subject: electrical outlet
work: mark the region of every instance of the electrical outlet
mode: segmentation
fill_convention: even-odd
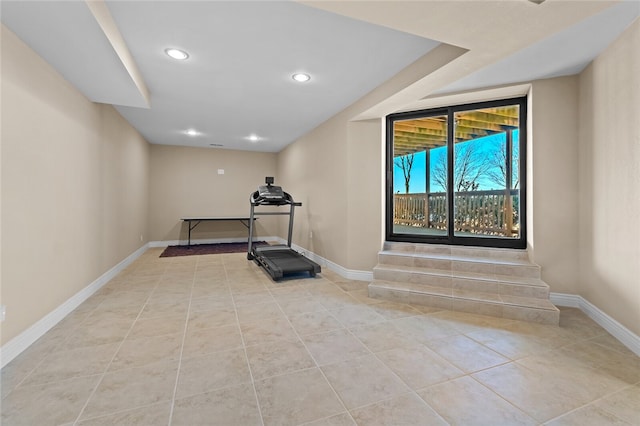
[[[6,316],[6,307],[5,305],[1,305],[0,310],[0,321],[4,321]]]
[[[310,239],[314,238],[313,237],[313,233],[314,232],[310,231],[309,236]]]
[[[143,236],[141,233],[140,237],[140,241],[143,242],[144,241]]]

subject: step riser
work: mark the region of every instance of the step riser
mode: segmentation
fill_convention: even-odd
[[[443,255],[464,256],[490,258],[520,260],[528,260],[528,254],[526,250],[499,249],[493,248],[466,247],[443,245],[406,243],[394,242],[385,242],[384,247],[384,251],[394,251],[406,253],[427,254]]]
[[[441,276],[424,274],[401,271],[386,269],[382,269],[374,268],[374,279],[390,281],[395,281],[436,286],[446,288],[452,288],[452,278],[449,276]]]
[[[549,298],[549,287],[519,285],[495,281],[479,280],[441,276],[384,269],[374,268],[374,280],[393,281],[420,284],[451,289],[464,290],[505,295],[545,299]]]
[[[477,292],[494,293],[494,294],[545,299],[549,299],[549,288],[547,287],[529,286],[517,285],[499,282],[490,282],[479,280],[456,278],[452,278],[452,285],[454,290],[465,290]]]
[[[525,278],[540,278],[540,267],[536,265],[504,265],[484,262],[464,261],[416,257],[398,254],[380,253],[378,259],[380,264],[390,265],[407,266],[423,268],[437,269],[445,271],[454,271],[487,274],[507,275]]]
[[[453,296],[434,295],[427,293],[421,293],[395,289],[391,289],[370,284],[369,287],[369,297],[393,301],[403,303],[408,303],[444,309],[471,313],[544,324],[555,325],[559,325],[559,310],[552,310],[540,309],[475,300],[471,300]]]

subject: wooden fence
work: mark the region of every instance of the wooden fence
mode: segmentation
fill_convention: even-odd
[[[456,192],[454,200],[454,230],[460,232],[466,232],[474,234],[513,237],[519,234],[519,190],[493,190],[491,191],[480,191]],[[445,193],[414,193],[412,194],[394,194],[394,224],[423,228],[447,230],[447,202]]]

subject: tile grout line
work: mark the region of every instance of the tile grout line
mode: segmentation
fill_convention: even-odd
[[[548,355],[554,352],[559,352],[568,347],[589,341],[596,337],[592,338],[581,338],[576,341],[561,345],[561,346],[549,349],[542,352],[538,352],[530,353],[517,359],[513,359],[509,362],[473,372],[474,373],[467,374],[478,383],[509,404],[522,412],[531,418],[537,421],[533,416],[510,400],[500,394],[474,376],[477,373],[510,364],[517,366],[517,368],[522,368],[531,372],[536,372],[527,366],[522,364],[521,361],[534,357],[539,357],[544,355]],[[595,402],[606,398],[625,389],[635,386],[634,383],[628,386],[609,393],[579,406],[550,419],[543,421],[542,424],[546,424],[594,403]],[[594,344],[598,345],[600,344],[594,341]]]
[[[188,328],[191,311],[191,306],[193,297],[193,290],[195,282],[196,274],[199,261],[199,257],[196,255],[196,260],[194,268],[189,297],[189,301],[185,320],[185,324],[183,330],[182,341],[180,347],[180,352],[178,358],[178,364],[176,370],[176,375],[174,387],[171,402],[168,422],[168,426],[172,424],[176,397],[179,381],[183,355],[184,349],[184,345]]]
[[[403,383],[410,389],[408,393],[412,393],[430,408],[446,423],[448,423],[440,413],[419,395],[416,389],[414,389],[407,383],[381,359],[379,358],[378,354],[386,351],[382,351],[374,352],[360,339],[354,334],[351,329],[347,328],[347,331],[357,340],[362,343],[379,362],[380,362]],[[461,377],[470,376],[480,371],[486,370],[513,362],[509,359],[507,362],[469,373],[464,370],[453,363],[447,358],[437,352],[424,343],[416,342],[435,354],[457,369],[464,373],[463,375],[458,377],[424,387],[424,389],[443,383],[458,379]],[[451,336],[441,337],[433,340],[441,340],[455,336],[466,336],[463,331],[453,327],[457,333],[457,334]],[[388,400],[393,399],[393,396],[361,407],[356,408],[359,409]],[[428,317],[435,313],[422,313],[415,315],[411,315],[405,318],[419,316]],[[385,318],[385,322],[391,323],[396,319],[391,319]],[[394,302],[396,303],[405,304],[401,302]]]
[[[298,339],[302,344],[305,349],[315,364],[317,369],[318,369],[325,381],[329,386],[349,417],[355,424],[355,420],[346,406],[344,402],[326,376],[324,372],[319,364],[296,329],[291,322],[288,315],[284,311],[280,305],[280,304],[276,299],[276,303],[279,309],[285,317],[289,325],[293,330]],[[329,418],[342,413],[337,413],[330,416],[324,418]],[[305,423],[309,423],[321,419],[315,419],[311,421]],[[336,284],[329,280],[334,286]],[[297,371],[303,371],[302,369]],[[324,305],[320,304],[325,308]],[[271,290],[268,291],[271,293]]]
[[[230,293],[236,319],[236,323],[239,330],[242,343],[242,347],[245,359],[249,372],[251,381],[251,385],[253,390],[255,400],[261,425],[265,426],[264,425],[264,420],[260,403],[258,396],[252,369],[249,361],[247,352],[246,347],[247,347],[242,330],[239,319],[235,297],[230,285],[226,262],[225,264],[224,260],[224,256],[222,262],[225,273],[225,277],[228,288]]]
[[[90,394],[75,420],[74,419],[73,425],[76,426],[97,390],[107,374],[114,360],[121,349],[125,341],[130,334],[141,315],[151,296],[159,284],[157,283],[152,291],[150,292],[131,325],[129,329],[123,338],[120,342],[117,349],[109,362],[105,368],[100,378]]]
[[[406,393],[408,394],[410,393],[414,395],[435,413],[445,423],[449,424],[440,413],[419,395],[415,389],[414,389],[394,371],[382,360],[378,357],[377,353],[374,352],[363,342],[348,328],[345,329],[369,351],[371,355],[386,368],[402,383],[406,386],[408,390]],[[359,407],[353,409],[360,409],[364,407],[380,403],[381,402],[395,398],[396,396],[391,397],[387,398]],[[393,320],[385,318],[385,322],[389,322]],[[430,350],[432,349],[426,347]]]
[[[388,366],[378,357],[377,353],[372,351],[366,344],[353,333],[352,329],[348,327],[336,318],[340,324],[344,327],[343,329],[364,347],[369,353],[369,355],[363,355],[351,359],[355,359],[371,355],[386,368],[388,369],[391,374],[407,387],[407,391],[400,394],[399,395],[412,394],[417,397],[420,401],[432,410],[444,423],[448,423],[437,410],[421,398],[419,394],[394,371]],[[354,407],[353,410],[356,410],[375,405],[385,401],[391,400],[397,397],[398,395],[385,398],[381,399],[359,407]],[[374,324],[391,323],[395,320],[387,318],[381,315],[383,320]],[[428,315],[417,310],[418,314],[409,315],[408,317],[419,316],[428,316]],[[363,306],[370,307],[370,305],[355,299],[359,302],[357,306]],[[411,306],[411,305],[401,302],[393,302],[403,305]],[[355,421],[352,416],[350,410],[347,410],[351,418]],[[358,327],[363,327],[372,324],[366,324]],[[349,309],[344,307],[333,310],[344,309]],[[343,290],[346,295],[350,293],[347,291]],[[334,364],[340,363],[346,361],[340,361]],[[425,345],[424,345],[427,349],[432,350]],[[331,310],[327,309],[330,314]],[[452,363],[447,360],[450,364]]]
[[[595,399],[571,410],[563,413],[560,415],[546,421],[545,424],[575,412],[579,410],[592,405],[600,401],[619,393],[632,388],[639,385],[637,384],[631,384],[627,386]],[[615,413],[605,408],[599,408],[602,410],[612,415],[621,421],[626,422],[626,420],[621,418]]]
[[[491,369],[509,364],[508,363],[486,369],[467,374],[468,377],[495,395],[500,399],[519,411],[536,422],[540,422],[535,418],[527,411],[524,408],[520,407],[513,402],[507,399],[472,375],[482,371],[486,371]],[[511,361],[510,363],[515,363],[515,361]]]
[[[333,311],[347,309],[352,306],[333,309],[329,309],[323,306],[327,312],[341,324],[344,328],[317,333],[313,333],[308,335],[327,334],[340,330],[346,331],[350,335],[364,347],[370,353],[367,355],[361,355],[350,359],[355,359],[373,355],[381,363],[401,382],[406,385],[407,391],[401,394],[414,394],[424,403],[428,406],[441,418],[440,414],[417,394],[417,392],[413,389],[378,357],[376,353],[374,352],[352,332],[353,331],[330,313]],[[327,381],[338,397],[341,402],[343,402],[327,378],[324,372],[311,353],[293,325],[290,323],[305,347]],[[395,398],[397,396],[393,396],[388,398],[384,398],[362,406],[352,408],[354,410],[373,405]],[[379,324],[392,321],[392,320],[382,316],[383,320],[374,324]],[[369,305],[356,299],[358,306],[370,307]],[[344,290],[334,282],[329,280],[334,285],[335,285],[346,294],[350,292]],[[330,364],[326,364],[325,366],[342,363],[350,360],[344,360]],[[346,411],[355,423],[355,420],[351,414],[350,410],[345,407]],[[424,316],[423,312],[412,316]],[[363,327],[370,324],[366,324],[358,327]],[[397,302],[396,303],[404,304],[405,303]],[[287,318],[289,317],[285,314]]]

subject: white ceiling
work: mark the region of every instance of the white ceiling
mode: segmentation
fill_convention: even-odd
[[[640,0],[619,3],[560,32],[549,36],[502,59],[434,92],[436,94],[456,92],[484,87],[494,86],[576,74],[580,72],[622,32],[640,14]]]
[[[362,112],[360,118],[378,117],[397,110],[421,105],[425,98],[579,72],[640,15],[640,2],[546,0],[541,6],[524,0],[413,1],[339,1],[300,2],[282,1],[92,1],[89,6],[83,1],[1,1],[1,21],[45,59],[92,101],[111,104],[151,143],[276,152],[348,106],[442,44],[457,45],[468,52],[434,71],[426,70],[403,89]],[[163,54],[166,47],[182,48],[191,54],[188,60],[178,63]],[[298,70],[312,75],[312,81],[302,84],[294,82],[290,76]],[[186,129],[196,129],[200,134],[194,138],[185,134]],[[261,138],[256,143],[246,139],[251,133]]]

